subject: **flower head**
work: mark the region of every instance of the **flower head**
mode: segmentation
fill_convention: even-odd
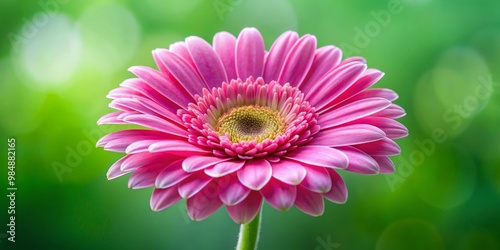
[[[129,68],[137,77],[125,81],[107,95],[113,100],[109,106],[119,111],[102,116],[98,124],[135,124],[146,128],[123,130],[106,135],[97,143],[107,150],[127,153],[108,170],[109,180],[132,172],[128,183],[131,188],[154,187],[150,206],[156,211],[167,208],[183,198],[187,199],[187,212],[193,220],[202,220],[224,205],[234,222],[246,223],[256,216],[264,199],[275,209],[286,210],[294,205],[303,212],[315,216],[322,215],[324,207],[324,199],[341,204],[347,200],[347,189],[337,170],[344,170],[364,174],[393,173],[394,165],[388,156],[399,154],[400,149],[393,140],[407,135],[407,129],[395,120],[405,114],[403,109],[392,103],[398,95],[389,89],[367,89],[382,77],[383,72],[367,68],[364,58],[352,57],[341,61],[342,51],[332,45],[316,49],[316,38],[310,35],[299,36],[291,31],[283,33],[266,52],[261,34],[255,28],[245,28],[236,38],[227,32],[215,34],[212,46],[201,38],[189,36],[185,41],[172,44],[169,49],[155,49],[152,55],[159,70],[140,66]]]

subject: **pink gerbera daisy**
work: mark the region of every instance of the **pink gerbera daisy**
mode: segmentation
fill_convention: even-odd
[[[407,135],[407,129],[395,119],[406,115],[402,108],[392,103],[398,95],[390,89],[368,89],[384,75],[381,71],[367,68],[364,58],[352,57],[341,61],[342,53],[338,47],[330,46],[316,48],[316,38],[310,34],[300,37],[293,31],[282,33],[267,52],[259,30],[246,27],[237,38],[225,31],[214,35],[213,45],[198,37],[188,37],[185,41],[172,44],[169,49],[157,49],[153,51],[153,57],[159,70],[141,66],[129,68],[138,78],[127,79],[109,93],[110,107],[119,110],[101,117],[97,124],[137,124],[147,129],[128,129],[106,135],[97,143],[106,150],[127,153],[109,169],[107,176],[111,179],[130,173],[129,188],[154,187],[150,203],[153,210],[162,210],[185,198],[188,215],[194,220],[203,220],[223,205],[235,223],[247,223],[257,215],[264,199],[275,209],[286,210],[294,205],[303,212],[315,216],[322,215],[324,208],[324,198],[335,203],[344,203],[347,198],[347,189],[337,170],[344,170],[363,174],[393,173],[394,165],[388,156],[399,154],[401,150],[393,140]]]

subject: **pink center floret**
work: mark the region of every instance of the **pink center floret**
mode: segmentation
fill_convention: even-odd
[[[233,80],[229,83],[223,83],[221,88],[213,88],[211,92],[204,88],[202,97],[196,95],[197,103],[190,103],[187,110],[179,110],[178,114],[184,122],[189,133],[188,138],[189,142],[212,150],[214,155],[220,157],[240,158],[245,160],[262,157],[274,162],[281,156],[310,141],[315,134],[320,130],[317,120],[318,115],[308,102],[304,100],[304,94],[295,87],[291,87],[288,83],[281,85],[275,81],[266,84],[262,78],[254,79],[250,76],[245,82],[239,80]],[[218,127],[221,119],[229,114],[237,107],[263,107],[275,113],[282,122],[283,129],[270,134],[269,138],[258,138],[258,133],[253,140],[236,141],[231,140],[231,134],[222,132]]]

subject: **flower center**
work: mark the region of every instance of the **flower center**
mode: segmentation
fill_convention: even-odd
[[[286,127],[284,121],[277,112],[272,111],[269,107],[252,106],[246,106],[234,108],[219,118],[216,129],[220,135],[229,134],[230,140],[235,143],[243,141],[254,141],[261,142],[266,139],[273,139],[278,135],[283,133]]]

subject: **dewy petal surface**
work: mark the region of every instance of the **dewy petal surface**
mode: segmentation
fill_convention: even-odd
[[[129,188],[153,188],[150,204],[152,210],[157,211],[170,207],[185,198],[188,216],[194,220],[204,220],[223,205],[233,221],[240,224],[249,222],[258,214],[264,200],[273,208],[284,211],[294,205],[301,211],[314,217],[324,213],[324,199],[336,203],[347,202],[347,186],[340,175],[344,170],[360,174],[390,174],[396,170],[390,156],[397,155],[401,150],[395,140],[408,135],[408,128],[395,120],[405,115],[404,109],[395,103],[399,95],[388,88],[371,88],[385,74],[377,69],[369,68],[365,59],[358,56],[342,59],[342,51],[331,44],[317,49],[316,36],[289,31],[280,34],[267,52],[261,32],[254,28],[244,28],[237,36],[223,31],[215,34],[211,44],[201,37],[191,36],[166,48],[154,49],[152,55],[157,69],[143,66],[134,66],[129,69],[135,76],[122,82],[105,97],[111,99],[109,107],[117,111],[101,116],[97,124],[130,125],[134,127],[110,133],[99,140],[96,145],[106,150],[126,154],[108,169],[107,176],[110,180],[130,173]]]

